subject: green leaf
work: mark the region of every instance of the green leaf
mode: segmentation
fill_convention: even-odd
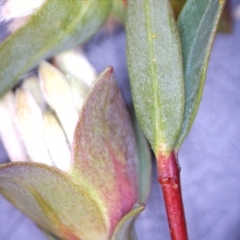
[[[190,129],[196,115],[201,98],[206,75],[207,68],[210,54],[217,27],[225,2],[225,0],[210,0],[206,1],[198,0],[188,0],[181,13],[178,20],[178,26],[181,38],[185,79],[185,107],[183,124],[177,146],[179,148]]]
[[[65,173],[53,167],[49,167],[46,165],[36,163],[24,162],[5,164],[0,166],[0,192],[11,202],[18,208],[27,215],[41,228],[45,231],[53,234],[57,236],[61,239],[86,239],[90,240],[95,239],[107,240],[107,228],[98,205],[92,195],[84,188],[76,183]]]
[[[135,219],[138,215],[138,214],[144,210],[145,206],[142,204],[136,204],[136,205],[131,212],[130,212],[123,217],[117,226],[111,239],[112,240],[135,240],[136,238],[134,231],[133,224]]]
[[[100,76],[88,94],[82,109],[79,121],[76,128],[72,150],[73,161],[73,167],[72,174],[76,180],[88,187],[94,193],[99,204],[103,210],[106,221],[108,222],[111,235],[117,224],[124,215],[129,212],[137,201],[138,194],[137,177],[138,176],[137,167],[138,161],[137,148],[135,140],[133,127],[121,95],[120,91],[114,78],[112,68],[107,68]]]
[[[127,21],[126,25],[127,35],[127,51],[128,63],[133,101],[137,116],[141,126],[155,153],[156,154],[160,152],[167,155],[173,149],[178,138],[182,124],[184,107],[184,94],[182,56],[178,32],[171,7],[169,1],[143,0],[129,0],[128,4]]]
[[[113,16],[117,18],[117,19],[121,21],[121,23],[125,24],[126,18],[126,6],[124,6],[123,0],[116,0],[112,1],[112,7],[111,12]]]
[[[96,33],[106,20],[110,9],[111,1],[70,1],[48,0],[40,9],[36,14],[31,17],[27,24],[15,32],[0,45],[0,96],[1,96],[17,83],[19,77],[37,64],[39,60],[50,57],[61,51],[71,48],[86,41]]]
[[[150,151],[148,143],[140,127],[136,117],[134,113],[132,118],[135,131],[136,138],[138,150],[139,165],[138,163],[139,171],[139,198],[138,196],[139,202],[145,203],[146,202],[150,192],[151,186],[152,165],[152,160]]]

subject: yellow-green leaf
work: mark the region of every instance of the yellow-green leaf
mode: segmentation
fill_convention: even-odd
[[[188,0],[183,9],[178,19],[178,26],[181,38],[185,79],[185,104],[184,119],[181,131],[181,134],[178,141],[177,148],[179,148],[190,129],[196,115],[201,98],[206,75],[207,68],[210,54],[218,23],[226,0],[210,0],[206,1],[200,0]]]
[[[134,107],[142,129],[150,143],[155,153],[161,152],[167,154],[172,151],[178,138],[182,124],[184,107],[184,94],[182,56],[179,36],[172,9],[169,1],[143,0],[129,0],[128,5],[126,29],[127,31],[127,49],[128,63]]]
[[[125,24],[126,16],[126,6],[124,4],[123,0],[116,0],[112,1],[112,7],[111,12],[113,16],[117,18],[117,19],[121,21],[121,23]]]
[[[136,238],[133,225],[134,221],[138,215],[138,214],[144,210],[145,206],[142,204],[136,204],[136,206],[134,206],[133,210],[124,216],[118,224],[111,239],[112,240],[135,240]]]
[[[39,60],[52,56],[59,52],[73,47],[86,41],[98,31],[105,21],[108,15],[110,9],[111,1],[106,0],[94,1],[71,0],[71,1],[48,0],[29,20],[24,26],[15,32],[0,45],[0,96],[16,84],[20,76],[35,66]]]
[[[100,210],[94,198],[88,190],[78,184],[65,173],[53,167],[49,167],[46,165],[35,163],[24,162],[5,164],[0,166],[0,191],[7,199],[28,216],[41,228],[45,231],[53,234],[62,239],[79,239],[90,240],[94,239],[105,240],[107,239],[107,227],[103,218]]]

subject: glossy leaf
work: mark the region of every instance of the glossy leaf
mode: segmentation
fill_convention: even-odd
[[[107,226],[106,226],[100,210],[93,196],[86,188],[77,184],[63,172],[53,167],[49,167],[43,164],[24,162],[5,164],[0,166],[0,191],[7,199],[28,216],[42,229],[55,235],[62,239],[85,239],[89,240],[96,239],[103,240],[107,239]]]
[[[144,206],[143,204],[137,204],[129,213],[124,216],[118,224],[111,239],[112,240],[133,240],[137,239],[135,236],[133,225],[135,219],[138,215],[139,213],[143,211],[145,207]]]
[[[80,118],[75,131],[74,140],[72,151],[74,160],[72,174],[78,182],[82,182],[96,195],[96,199],[103,210],[104,217],[108,223],[109,230],[111,235],[117,224],[124,215],[129,212],[137,201],[138,194],[137,189],[137,163],[138,159],[137,150],[132,124],[124,103],[119,89],[112,73],[112,68],[108,68],[100,76],[90,91],[83,106]]]
[[[226,0],[210,0],[206,1],[198,0],[188,0],[181,13],[178,20],[178,26],[180,34],[183,54],[183,60],[185,79],[185,103],[184,120],[179,139],[177,148],[179,148],[190,129],[196,115],[201,98],[206,75],[207,67],[211,50],[217,27]]]
[[[141,0],[128,0],[128,8],[126,28],[127,32],[127,48],[128,64],[134,105],[140,125],[156,154],[160,151],[167,155],[174,147],[179,135],[183,117],[184,97],[182,58],[179,36],[171,7],[169,1]]]
[[[138,155],[139,161],[138,165],[139,169],[139,196],[138,198],[139,202],[145,203],[149,195],[151,187],[151,183],[152,165],[152,160],[149,145],[141,129],[137,120],[135,114],[132,118],[135,132],[137,145],[138,149]]]
[[[105,21],[108,15],[110,9],[111,1],[69,1],[49,0],[41,7],[39,11],[31,17],[27,24],[15,32],[0,45],[0,96],[16,84],[20,76],[35,66],[39,60],[52,56],[59,52],[73,47],[86,41],[98,31]]]

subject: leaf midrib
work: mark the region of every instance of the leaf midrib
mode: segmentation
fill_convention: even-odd
[[[151,76],[150,75],[152,89],[153,95],[153,108],[156,110],[152,112],[155,113],[155,123],[154,130],[155,128],[154,135],[154,145],[153,149],[157,155],[158,146],[157,145],[157,137],[159,137],[159,132],[160,134],[159,128],[159,124],[160,118],[159,114],[156,114],[160,111],[159,108],[160,104],[158,96],[157,86],[158,86],[156,71],[156,66],[153,61],[153,59],[156,59],[154,52],[153,46],[152,31],[150,20],[150,18],[151,20],[149,7],[148,0],[144,0],[144,5],[146,24],[147,34],[147,38],[149,53]]]

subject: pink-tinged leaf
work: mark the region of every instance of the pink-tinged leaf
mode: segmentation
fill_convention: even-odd
[[[108,68],[103,72],[90,91],[83,106],[79,121],[75,131],[73,147],[73,165],[72,174],[77,180],[83,183],[91,189],[95,189],[96,198],[101,206],[104,215],[109,227],[110,235],[112,234],[115,227],[121,218],[130,211],[137,201],[138,194],[137,187],[137,162],[138,158],[137,153],[137,149],[132,124],[130,118],[123,101],[120,91],[114,78],[112,68]]]
[[[107,240],[107,228],[98,205],[97,204],[92,193],[87,190],[78,184],[66,174],[56,168],[47,166],[43,164],[26,162],[5,164],[0,166],[0,192],[11,202],[18,208],[27,215],[43,230],[57,236],[61,239],[74,240],[91,240],[95,239],[102,240]]]

